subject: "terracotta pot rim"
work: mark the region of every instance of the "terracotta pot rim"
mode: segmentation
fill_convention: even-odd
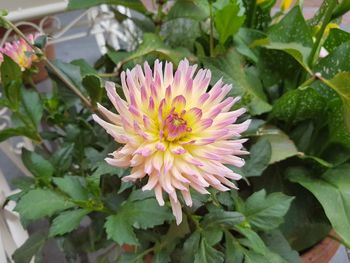
[[[336,253],[339,248],[340,244],[339,242],[327,236],[327,237],[322,240],[314,246],[300,256],[303,263],[328,263],[333,257]],[[331,230],[329,234],[329,235],[334,236],[336,236],[335,230]]]

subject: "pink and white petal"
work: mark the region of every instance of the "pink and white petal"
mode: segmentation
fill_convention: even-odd
[[[129,158],[121,159],[105,158],[105,161],[109,164],[113,166],[120,167],[129,167],[130,165],[130,160]]]
[[[100,104],[98,102],[97,105],[98,108],[110,121],[119,126],[122,126],[121,116],[112,112],[108,110]]]
[[[123,181],[125,182],[134,181],[138,179],[141,179],[147,175],[143,172],[143,170],[139,168],[136,168],[138,169],[133,168],[130,175],[126,176],[123,177],[122,180]]]
[[[180,202],[175,202],[177,201],[172,198],[174,197],[169,196],[170,201],[172,209],[173,215],[175,216],[176,220],[176,224],[179,225],[182,221],[182,211]]]
[[[181,191],[181,193],[185,202],[187,206],[191,207],[193,204],[193,203],[190,192],[188,189],[185,191]]]
[[[151,175],[150,173],[147,184],[142,187],[142,191],[150,190],[154,189],[154,187],[158,184],[159,180],[159,176],[154,173],[152,173]]]
[[[185,186],[183,182],[181,182],[175,178],[175,177],[172,173],[171,176],[171,183],[173,187],[179,190],[183,190],[186,191],[186,190],[188,191],[187,187]]]
[[[157,201],[161,207],[162,206],[165,204],[163,197],[163,191],[161,186],[159,183],[155,186],[154,190]]]

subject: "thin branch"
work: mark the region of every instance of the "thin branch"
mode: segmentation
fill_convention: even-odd
[[[336,6],[337,2],[336,0],[332,0],[329,5],[324,18],[320,29],[317,34],[315,43],[314,44],[310,53],[309,60],[309,65],[311,69],[313,65],[316,58],[317,56],[318,58],[319,51],[322,43],[322,39],[327,26],[331,19],[333,11]]]
[[[213,34],[214,28],[213,21],[212,6],[212,5],[211,2],[209,6],[210,10],[210,37],[209,41],[210,47],[210,57],[213,57],[214,53],[214,39]]]
[[[5,22],[24,40],[45,63],[48,68],[71,90],[75,95],[79,97],[83,104],[92,112],[97,114],[101,117],[107,120],[109,119],[98,109],[99,108],[94,107],[90,100],[82,94],[80,90],[62,73],[60,69],[55,66],[46,56],[44,52],[39,48],[29,41],[27,37],[11,22],[5,18],[0,16],[0,20],[1,19]]]

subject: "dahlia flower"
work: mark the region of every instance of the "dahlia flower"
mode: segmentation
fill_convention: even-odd
[[[38,61],[38,59],[34,52],[34,50],[22,39],[21,39],[14,41],[5,43],[4,47],[0,48],[0,52],[10,57],[20,66],[22,71],[26,69],[28,69],[32,66],[32,62],[34,62]],[[27,36],[27,37],[31,43],[34,43],[36,36],[35,36],[31,34]]]
[[[132,69],[121,73],[122,89],[125,97],[125,101],[117,94],[114,83],[106,82],[107,94],[119,114],[113,113],[101,105],[97,106],[108,120],[107,122],[96,115],[92,116],[116,141],[124,146],[112,153],[106,160],[110,165],[118,167],[132,167],[130,175],[123,177],[123,181],[133,181],[144,178],[148,179],[147,183],[143,186],[142,190],[154,190],[159,205],[164,205],[163,192],[168,194],[177,225],[181,223],[182,217],[181,205],[177,195],[181,194],[187,206],[192,206],[192,199],[190,193],[191,188],[203,194],[208,194],[207,188],[211,186],[221,191],[226,191],[237,186],[229,179],[238,180],[242,177],[224,165],[226,164],[240,167],[244,166],[244,160],[236,156],[249,153],[241,149],[245,139],[238,139],[239,135],[250,125],[250,120],[238,124],[234,124],[238,117],[244,113],[245,109],[229,110],[240,98],[224,97],[231,91],[231,85],[224,84],[221,79],[207,92],[211,77],[211,72],[206,69],[201,69],[195,74],[197,65],[190,66],[188,60],[184,59],[179,64],[178,68],[173,75],[173,64],[166,62],[163,73],[162,62],[155,61],[153,73],[147,61],[143,68],[139,65]]]

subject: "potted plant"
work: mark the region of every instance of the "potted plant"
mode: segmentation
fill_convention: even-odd
[[[300,3],[290,7],[289,1],[283,1],[279,11],[271,16],[275,1],[238,1],[232,0],[192,1],[116,1],[138,14],[129,18],[115,10],[116,20],[131,19],[143,32],[143,41],[131,52],[110,49],[93,67],[81,59],[67,63],[49,60],[38,46],[29,43],[34,52],[50,69],[54,87],[51,93],[42,94],[33,89],[23,89],[21,68],[5,54],[1,67],[1,78],[5,96],[1,103],[11,109],[17,126],[0,132],[1,140],[14,136],[27,136],[35,142],[35,152],[23,149],[22,160],[34,177],[16,183],[21,192],[8,198],[16,201],[23,225],[27,226],[38,219],[46,218],[49,227],[33,234],[13,255],[14,262],[28,262],[33,255],[39,258],[43,246],[49,240],[54,240],[68,261],[101,262],[238,262],[316,262],[309,251],[335,252],[340,243],[349,248],[350,240],[350,186],[349,79],[350,34],[339,28],[340,19],[349,9],[345,1],[326,0],[311,20],[304,20]],[[100,4],[101,1],[70,0],[69,8],[74,9]],[[27,38],[3,16],[2,24],[15,30],[23,40]]]

